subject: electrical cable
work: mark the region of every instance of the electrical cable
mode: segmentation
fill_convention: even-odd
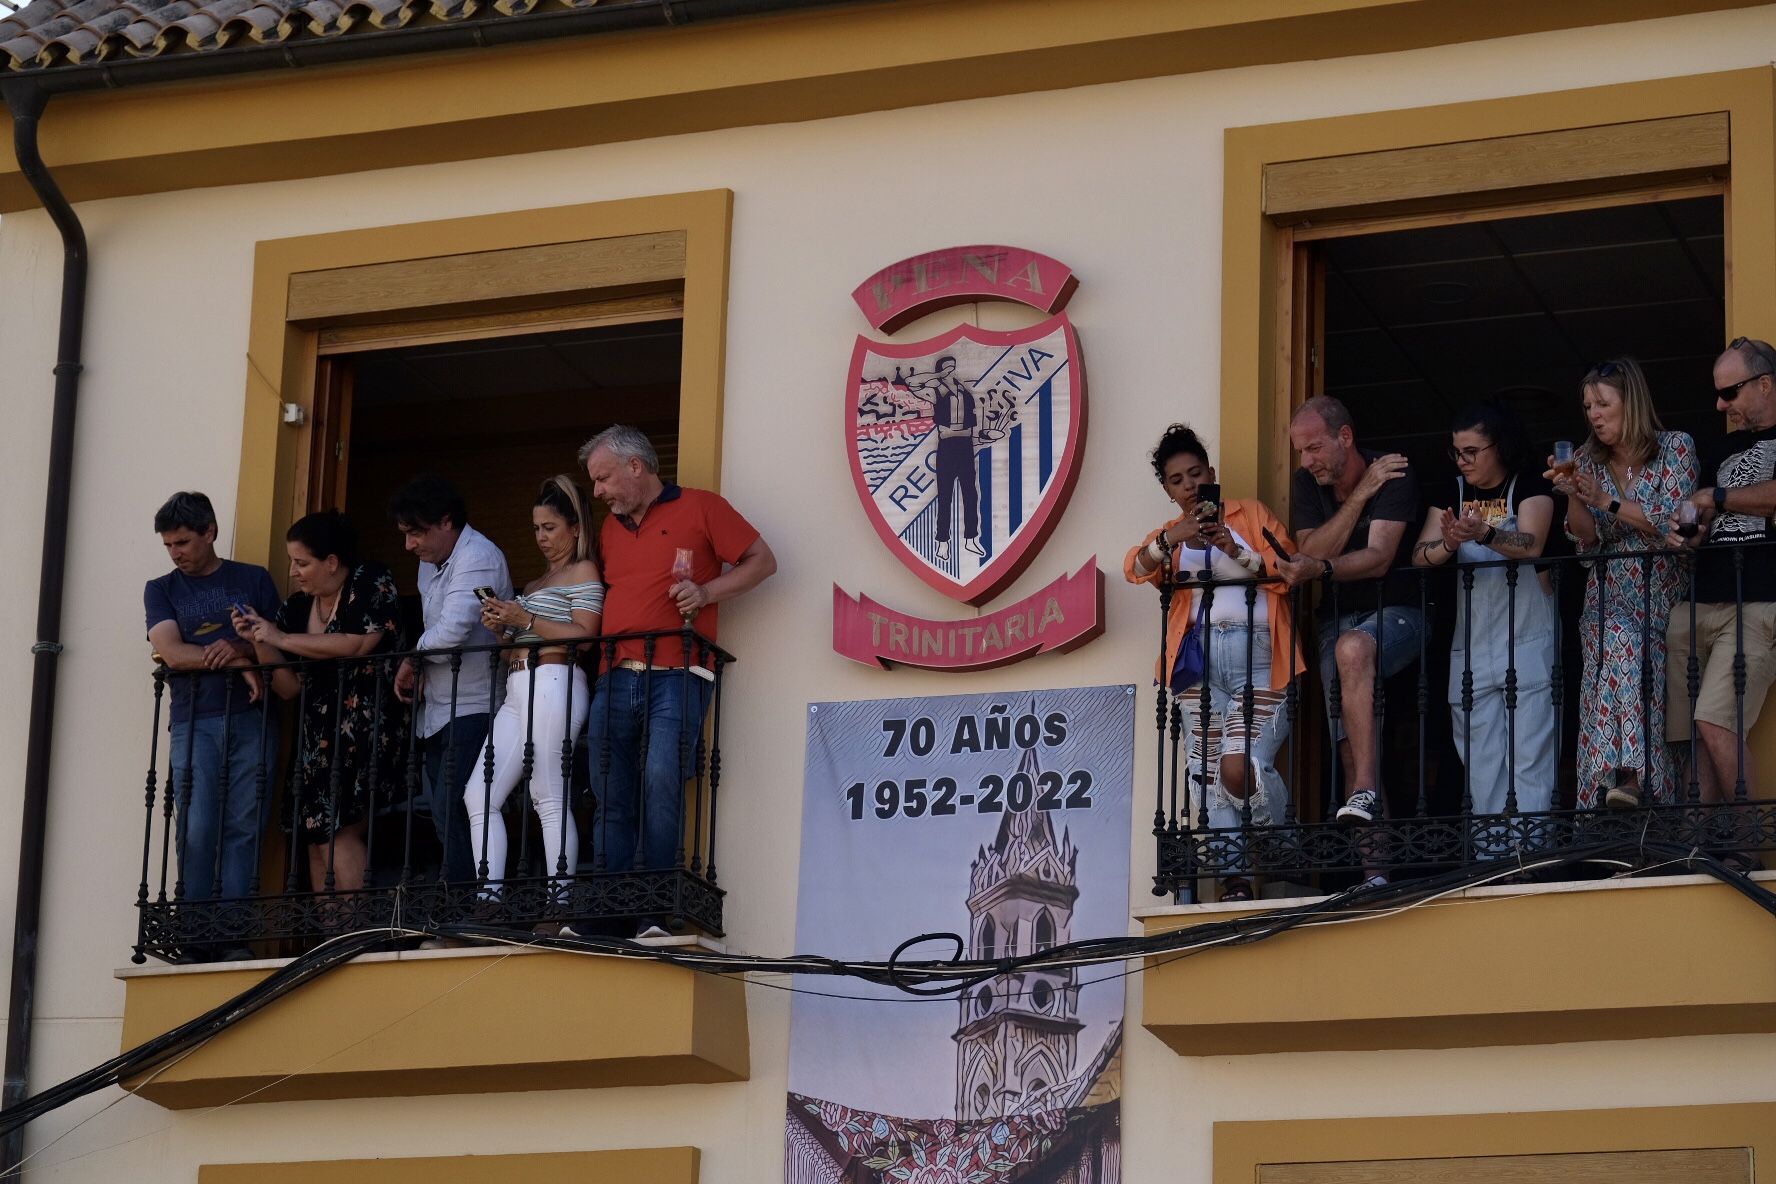
[[[1162,934],[1085,939],[1022,955],[966,962],[966,939],[951,932],[921,933],[901,942],[886,961],[846,960],[816,955],[764,957],[690,947],[650,946],[624,939],[590,936],[543,936],[527,931],[472,924],[371,929],[334,937],[286,964],[241,994],[145,1043],[0,1112],[0,1134],[8,1133],[85,1095],[156,1070],[198,1048],[215,1035],[353,958],[414,937],[430,936],[597,956],[663,962],[710,974],[775,974],[852,978],[926,1002],[959,994],[1026,969],[1072,969],[1141,960],[1139,965],[1091,981],[1103,982],[1206,951],[1267,940],[1297,929],[1386,918],[1510,876],[1595,863],[1644,871],[1651,856],[1656,867],[1681,866],[1715,877],[1776,918],[1776,894],[1701,849],[1643,839],[1570,848],[1533,857],[1494,860],[1419,879],[1365,885],[1297,905],[1210,921]],[[941,960],[908,960],[903,955],[931,941],[954,945],[955,957]],[[757,983],[793,992],[800,988]]]

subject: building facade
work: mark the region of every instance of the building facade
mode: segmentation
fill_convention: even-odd
[[[1657,333],[1776,337],[1776,6],[1695,2],[1554,5],[1256,0],[1242,5],[961,0],[831,6],[391,57],[53,95],[42,122],[43,154],[76,207],[92,246],[29,1085],[41,1090],[224,1000],[263,970],[133,966],[153,693],[134,589],[166,568],[151,512],[174,489],[204,489],[217,503],[223,553],[283,571],[283,530],[308,508],[379,506],[390,471],[454,456],[477,512],[516,509],[513,574],[536,566],[523,515],[537,480],[572,468],[587,426],[639,420],[684,484],[720,489],[774,546],[779,574],[723,609],[722,800],[715,820],[726,949],[790,952],[806,702],[1137,682],[1145,703],[1155,655],[1155,596],[1114,578],[1117,558],[1172,514],[1146,459],[1167,423],[1186,420],[1208,439],[1227,495],[1287,504],[1289,410],[1326,381],[1322,362],[1339,332],[1407,335],[1381,302],[1365,324],[1323,317],[1360,267],[1323,244],[1370,235],[1655,207],[1675,211],[1657,234],[1605,243],[1645,251],[1622,284],[1694,268],[1698,294],[1594,299],[1589,309],[1658,305],[1614,335],[1570,316],[1565,349],[1678,358],[1663,389],[1697,425],[1712,417],[1706,357]],[[1120,1079],[1120,1175],[1131,1181],[1491,1179],[1523,1155],[1586,1179],[1755,1180],[1776,1153],[1776,929],[1754,904],[1699,876],[1481,889],[1404,916],[1148,966],[1127,978],[1127,1019],[1112,1048],[1073,1048],[1064,975],[1044,982],[1052,1010],[1018,1018],[960,1001],[957,1111],[985,1117],[1023,1092]],[[347,966],[137,1088],[94,1095],[32,1125],[27,1169],[45,1179],[180,1181],[588,1178],[762,1184],[783,1175],[789,1003],[784,992],[670,968],[455,950]],[[1029,596],[1093,555],[1108,575],[1103,636],[1072,651],[964,673],[864,666],[832,651],[833,584],[928,618],[958,613],[881,547],[852,495],[843,386],[861,322],[851,291],[887,262],[962,243],[1009,243],[1066,261],[1081,283],[1067,310],[1090,361],[1091,414],[1076,486],[1042,553],[986,610]],[[13,508],[0,587],[20,622],[0,664],[0,852],[17,852],[32,659],[24,632],[36,596],[63,248],[11,155],[0,153],[1,486]],[[976,950],[1097,936],[1070,932],[1065,837],[1003,834],[969,900]],[[509,364],[443,348],[548,333],[589,333],[667,323],[658,339],[628,332],[598,383],[514,381]],[[1145,712],[1137,730],[1132,898],[1153,900],[1129,932],[1167,932],[1271,906],[1169,904],[1150,896],[1157,854],[1143,806],[1158,774]],[[11,79],[229,52],[192,32],[93,53],[7,39]],[[345,29],[286,13],[293,47],[452,18],[355,7]],[[902,332],[1027,328],[1035,313],[987,302],[931,311]],[[1449,365],[1482,367],[1494,340],[1475,331]],[[499,422],[469,408],[480,389],[519,409]],[[1349,380],[1349,398],[1382,407],[1382,376]],[[343,428],[336,412],[348,369],[361,406]],[[1498,267],[1529,267],[1527,238]]]

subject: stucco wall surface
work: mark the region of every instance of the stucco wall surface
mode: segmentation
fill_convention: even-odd
[[[721,849],[732,947],[786,953],[792,944],[805,705],[807,701],[1149,681],[1155,605],[1119,578],[1121,553],[1167,514],[1142,453],[1168,421],[1182,418],[1217,439],[1222,133],[1227,127],[1764,65],[1776,40],[1776,8],[1470,44],[1385,57],[1249,69],[496,160],[94,203],[82,209],[94,257],[78,445],[33,1086],[54,1082],[115,1052],[123,990],[110,971],[127,960],[138,866],[149,707],[138,589],[167,566],[148,519],[173,488],[207,489],[232,532],[253,248],[257,239],[657,193],[728,187],[734,191],[723,490],[771,540],[782,566],[770,584],[723,610],[723,642],[742,658],[726,720]],[[1091,423],[1078,492],[1039,559],[995,604],[1027,594],[1096,554],[1109,575],[1107,636],[1078,652],[973,676],[873,671],[830,650],[831,583],[934,618],[968,614],[908,575],[877,541],[853,495],[841,422],[845,371],[861,320],[847,293],[877,267],[926,249],[967,242],[1009,242],[1061,258],[1081,277],[1071,308],[1090,373]],[[31,1143],[41,1179],[192,1182],[200,1162],[533,1151],[695,1143],[709,1184],[763,1184],[779,1177],[789,995],[765,985],[750,989],[754,1076],[749,1084],[261,1106],[174,1115],[130,1098],[70,1134],[115,1094],[89,1100],[39,1124]],[[1180,1059],[1135,1025],[1125,1058],[1125,1162],[1129,1181],[1206,1181],[1215,1119],[1432,1113],[1769,1099],[1776,1038],[1720,1038],[1444,1052]],[[0,655],[0,865],[16,851],[60,253],[46,217],[24,212],[0,224],[0,393],[7,418],[0,436],[0,596],[12,628]],[[1131,900],[1146,906],[1153,856],[1143,817],[1153,757],[1138,743]],[[902,330],[907,339],[974,314],[961,308]],[[1024,323],[1016,310],[980,309],[989,328]],[[12,916],[12,877],[0,877],[0,917]],[[1141,982],[1129,979],[1129,1016],[1139,1017]]]

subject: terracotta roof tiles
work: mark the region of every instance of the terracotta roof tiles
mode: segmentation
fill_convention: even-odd
[[[364,31],[400,28],[413,23],[452,23],[475,17],[518,17],[534,12],[589,8],[600,0],[71,0],[34,0],[0,20],[0,73],[37,71],[60,66],[210,51],[231,46],[338,37]]]

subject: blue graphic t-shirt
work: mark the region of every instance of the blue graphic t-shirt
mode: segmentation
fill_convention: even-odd
[[[162,621],[176,621],[183,642],[200,646],[236,637],[231,622],[231,606],[238,603],[253,607],[262,617],[274,618],[282,602],[267,571],[262,567],[224,559],[215,573],[193,578],[176,570],[146,583],[144,593],[146,628],[150,630]],[[221,716],[226,707],[238,712],[249,708],[248,691],[237,675],[222,677],[208,675],[197,678],[196,717]],[[192,716],[190,679],[176,676],[170,680],[172,721],[180,723]],[[226,682],[235,681],[232,699],[227,696]]]

